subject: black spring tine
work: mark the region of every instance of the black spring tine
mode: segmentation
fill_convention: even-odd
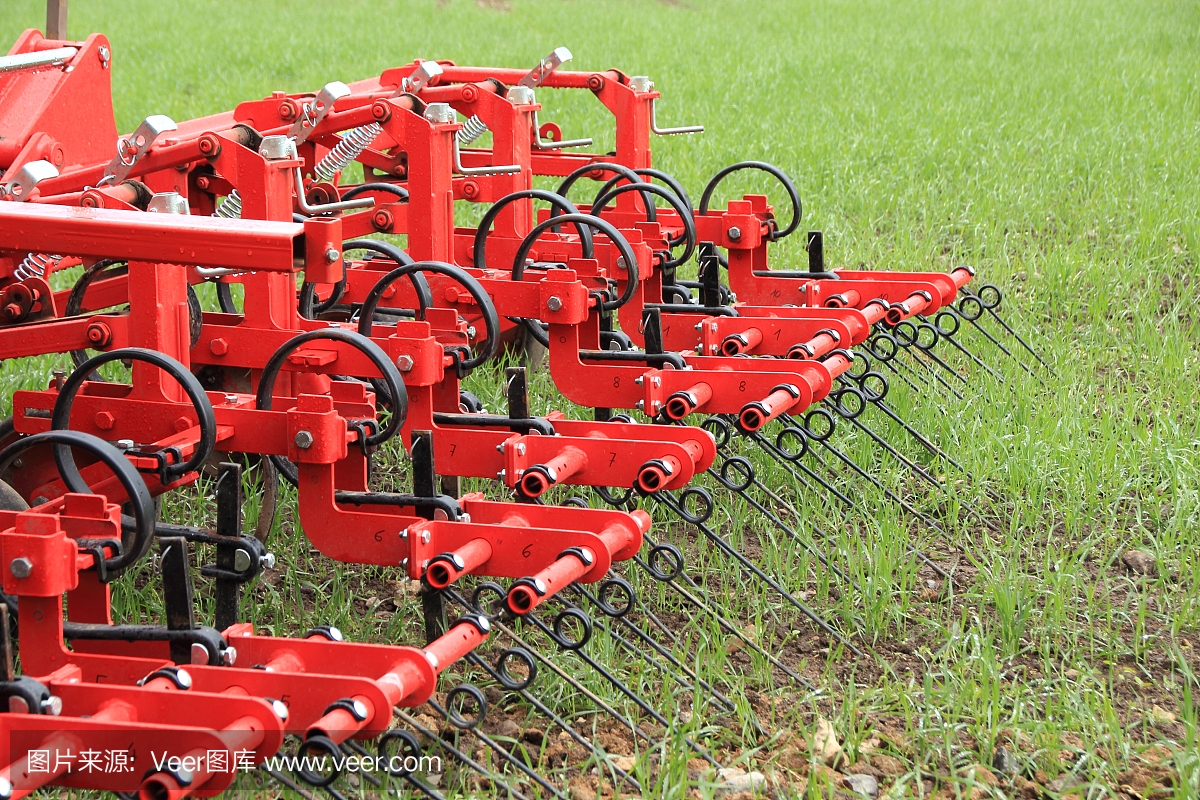
[[[518,791],[499,775],[473,759],[468,754],[461,751],[453,744],[439,736],[437,733],[426,728],[402,708],[396,707],[395,712],[402,722],[413,728],[416,732],[430,740],[436,742],[441,748],[450,753],[461,762],[465,764],[473,771],[495,784],[499,784],[510,796],[515,797],[519,800],[532,800]],[[439,706],[438,711],[443,713]]]
[[[687,691],[696,692],[696,686],[673,672],[649,654],[636,648],[633,643],[618,633],[604,622],[604,614],[592,618],[594,627],[604,630],[617,645],[636,657],[641,659],[649,666],[669,677]],[[576,608],[582,611],[577,605],[570,603],[560,594],[557,599],[570,608]],[[571,586],[578,592],[582,591],[580,587],[576,584]],[[651,638],[648,643],[656,645]],[[661,656],[661,650],[655,647]],[[631,626],[636,631],[636,626]]]
[[[896,423],[902,426],[907,433],[927,450],[930,454],[945,460],[974,481],[973,475],[942,448],[934,443],[914,428],[894,411],[882,398],[867,399]]]
[[[348,740],[339,745],[339,749],[346,755],[362,755],[373,758],[373,754],[356,741],[352,740]],[[366,780],[376,787],[383,786],[382,781],[369,772],[359,772],[360,777]]]
[[[958,379],[964,384],[970,383],[965,376],[951,366],[937,355],[933,350],[933,346],[928,347],[919,347],[917,348],[927,357],[943,368],[946,372],[952,375]]]
[[[725,630],[738,638],[751,649],[768,660],[778,669],[808,690],[814,692],[818,691],[814,685],[789,667],[747,635],[718,611],[680,585],[674,580],[666,581],[674,591],[710,616]],[[697,584],[684,571],[679,575],[697,592],[704,594],[705,590]],[[650,574],[655,574],[638,555],[633,558]],[[646,543],[653,547],[658,545],[648,537],[644,537]]]
[[[632,721],[597,695],[539,651],[530,645],[514,631],[497,618],[491,618],[492,626],[528,652],[600,709],[614,718],[630,729],[634,736],[650,744],[655,744],[654,740]],[[474,609],[459,593],[448,589],[444,590],[462,606]]]
[[[345,796],[331,785],[319,788],[333,800],[348,800]]]
[[[639,594],[635,593],[634,598],[638,608],[644,617],[652,622],[654,626],[675,646],[681,646],[681,642],[679,638],[645,603]],[[638,564],[643,567],[648,575],[654,578],[654,573],[648,569],[648,565],[642,564],[639,559]],[[614,564],[613,574],[619,577],[624,577],[623,573],[616,570]]]
[[[968,296],[972,297],[978,301],[989,313],[1009,334],[1021,344],[1023,348],[1056,377],[1057,373],[1029,344],[1010,327],[1006,321],[997,314],[994,307],[983,304],[978,295],[968,290],[964,287],[961,291]]]
[[[981,333],[1004,353],[1008,356],[1028,374],[1038,380],[1045,386],[1045,382],[1035,373],[1033,369],[994,336],[975,319],[962,315],[975,329]]]
[[[922,315],[917,315],[921,321],[931,325],[938,331],[941,337],[950,342],[954,347],[967,356],[976,364],[988,372],[996,379],[1003,384],[1007,384],[1006,379],[978,357],[976,354],[959,342],[954,334],[945,333],[926,317]],[[957,316],[952,306],[947,306],[946,311]]]
[[[811,489],[811,485],[801,475],[796,472],[796,468],[800,469],[810,478],[848,506],[855,507],[855,502],[800,461],[793,461],[785,456],[782,451],[758,432],[753,432],[748,437],[775,458],[778,463],[791,473],[804,488]]]
[[[948,390],[952,392],[957,399],[964,400],[965,396],[955,387],[946,382],[939,371],[922,358],[921,355],[931,355],[914,347],[908,348],[904,348],[912,359],[926,368],[934,379],[944,386]],[[959,378],[964,384],[967,381],[947,366],[942,362],[947,371]]]
[[[957,548],[941,526],[934,520],[891,491],[842,452],[825,441],[813,440],[817,442],[860,476],[881,490],[887,497],[900,505],[903,509],[916,516],[939,533],[943,540],[952,547]],[[907,551],[947,581],[952,581],[952,576],[928,557],[925,553],[906,542],[905,546]]]
[[[798,543],[824,566],[844,581],[848,582],[858,591],[862,591],[862,587],[839,567],[831,563],[825,555],[812,543],[806,540],[796,531],[790,528],[769,509],[745,491],[736,489],[734,484],[726,480],[718,471],[710,467],[706,472],[724,488],[742,498],[770,520],[780,531],[786,534]],[[750,477],[750,484],[761,488],[765,488],[758,480],[755,474]]]
[[[911,471],[939,490],[944,492],[946,488],[921,467],[899,451],[888,441],[862,422],[856,415],[855,417],[843,417],[864,433],[887,452]],[[844,376],[838,376],[843,384],[849,386],[850,382],[844,380]]]
[[[674,579],[666,581],[670,588],[701,611],[718,623],[721,628],[738,638],[749,648],[765,658],[786,675],[810,691],[816,691],[816,687],[797,673],[760,645],[718,611],[680,585]],[[697,584],[685,573],[681,573],[680,577],[697,592],[704,593],[704,589]],[[648,564],[636,555],[633,560],[650,575],[655,576]],[[646,536],[646,542],[652,547],[657,545]]]
[[[727,711],[736,712],[736,705],[707,681],[701,678],[691,669],[639,627],[630,622],[627,614],[617,618],[619,622],[629,629],[637,638],[650,647],[671,665],[684,673],[692,682],[683,681],[664,667],[658,667],[686,688],[694,692],[697,685],[704,690]],[[580,584],[572,586],[576,592],[582,595],[599,608],[599,601]],[[621,645],[631,650],[635,649],[632,642],[620,638]],[[616,638],[606,620],[602,627]]]
[[[432,800],[446,800],[436,789],[419,782],[411,773],[403,776],[403,779],[424,795]],[[375,756],[357,741],[353,740],[348,740],[341,746],[343,750],[349,748],[359,755],[370,757]],[[376,786],[381,786],[382,782],[373,776],[365,773],[360,773]]]
[[[295,792],[307,800],[316,800],[316,795],[294,780],[282,772],[270,768],[264,763],[258,765],[258,769],[269,776],[274,780],[289,789]]]
[[[791,605],[798,610],[819,628],[860,658],[865,658],[866,654],[835,629],[811,608],[796,598],[773,578],[769,576],[723,538],[701,521],[692,523],[712,542],[720,549],[769,586]],[[655,500],[668,506],[687,521],[688,517],[679,505],[676,497],[670,491],[664,490],[653,495]]]
[[[600,750],[587,738],[579,732],[568,722],[542,702],[527,689],[510,689],[504,685],[495,669],[475,652],[467,654],[466,660],[483,670],[499,683],[506,691],[515,692],[566,733],[577,743],[589,750],[598,761],[606,761],[606,754]],[[637,790],[641,791],[641,784],[631,775],[612,763],[608,764],[622,780],[628,783]]]
[[[488,735],[475,727],[462,731],[473,736],[494,752],[503,760],[523,773],[544,789],[562,800],[570,800],[569,796],[565,794],[530,767],[521,759],[515,756]],[[427,703],[449,721],[451,717],[449,710],[441,706],[436,700],[430,699]]]
[[[518,690],[520,695],[548,717],[578,743],[585,747],[601,760],[606,760],[603,753],[597,749],[591,741],[538,699],[526,689]],[[649,743],[653,741],[622,715],[584,687],[571,679],[570,684],[623,724],[630,728],[633,733]],[[493,621],[493,625],[524,649],[533,657],[544,663],[561,676],[565,676],[556,665],[533,650],[512,631],[497,621]],[[470,662],[480,667],[508,691],[496,670],[473,651],[467,657]],[[451,591],[449,596],[466,610],[479,612],[456,591]],[[624,779],[641,788],[632,776],[614,765],[608,765]]]
[[[573,651],[576,655],[616,689],[667,730],[671,729],[671,723],[659,713],[643,698],[606,668],[581,649]],[[695,753],[715,767],[721,766],[712,756],[689,737],[684,735],[683,739]],[[534,613],[524,615],[521,619],[531,623],[553,640],[553,633]]]

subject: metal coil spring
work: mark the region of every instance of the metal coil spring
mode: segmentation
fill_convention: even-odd
[[[43,278],[47,272],[53,271],[56,265],[65,257],[61,255],[32,253],[31,251],[14,271],[13,275],[16,280],[22,282],[32,278]]]
[[[490,129],[476,114],[465,121],[464,126],[456,133],[456,137],[460,145],[471,144]]]
[[[373,122],[367,125],[352,129],[342,135],[340,142],[318,163],[313,172],[317,181],[324,182],[330,181],[359,155],[368,146],[372,143],[382,130],[381,124]]]
[[[213,213],[212,216],[230,219],[237,219],[241,217],[242,209],[242,202],[239,191],[235,188],[231,193],[224,198]]]

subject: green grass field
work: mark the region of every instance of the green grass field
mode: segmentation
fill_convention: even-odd
[[[707,740],[724,764],[764,772],[776,797],[820,796],[842,777],[811,764],[818,719],[829,719],[846,755],[843,771],[875,774],[888,797],[1200,797],[1196,694],[1200,689],[1200,314],[1196,309],[1200,239],[1200,6],[1180,0],[816,2],[602,1],[375,2],[74,0],[70,36],[104,31],[114,44],[113,89],[119,130],[127,131],[152,112],[186,120],[269,94],[363,78],[418,57],[503,66],[529,66],[558,44],[571,48],[576,69],[617,69],[654,78],[663,124],[704,124],[703,136],[655,139],[655,165],[678,176],[694,198],[716,170],[741,158],[772,161],[793,176],[805,203],[803,228],[823,229],[831,262],[865,268],[945,271],[966,263],[1003,290],[1005,318],[1055,367],[1033,377],[974,330],[961,335],[1004,380],[953,357],[969,384],[894,380],[888,400],[908,422],[947,449],[963,470],[930,457],[878,414],[869,422],[945,484],[935,492],[845,423],[833,440],[879,479],[876,487],[826,456],[828,478],[859,501],[853,512],[806,486],[754,446],[738,442],[766,487],[740,498],[719,490],[711,524],[867,651],[862,657],[830,644],[786,604],[658,507],[655,536],[679,543],[712,604],[815,685],[813,692],[783,679],[723,628],[632,567],[625,575],[676,629],[688,668],[729,696],[733,710],[717,714],[695,692],[663,679],[605,635],[601,621],[588,651],[664,708],[672,726],[659,749],[599,737],[609,751],[635,757],[643,797],[711,796],[716,789],[681,737]],[[271,543],[282,566],[256,588],[249,618],[281,635],[332,622],[354,640],[414,643],[422,636],[417,606],[398,574],[333,564],[314,553],[294,528],[289,497]],[[560,122],[566,137],[591,135],[607,151],[612,127],[592,98],[542,93],[542,119]],[[160,607],[147,566],[117,589],[117,610],[128,621],[154,618]],[[563,680],[544,669],[534,688],[572,720],[603,720]],[[553,747],[524,750],[574,798],[612,794],[612,783],[547,766]],[[40,0],[6,0],[0,10],[0,41],[45,23]],[[0,364],[6,414],[12,388],[45,386],[54,359]],[[858,583],[836,580],[751,502],[753,497]],[[211,522],[212,503],[201,492],[169,499],[169,519]],[[975,765],[991,766],[998,747],[1014,754],[1018,772],[992,788]],[[935,580],[903,551],[908,541],[954,573],[953,586]],[[471,387],[499,411],[502,371],[473,375]],[[630,705],[572,657],[559,659],[612,704]],[[1153,575],[1131,574],[1121,559],[1132,548],[1156,556]],[[940,521],[944,537],[884,496],[884,488]],[[563,407],[545,376],[535,381],[536,412]],[[501,716],[525,728],[528,705],[504,697]],[[799,266],[805,255],[794,240],[779,248],[777,266]],[[445,794],[489,790],[450,776],[440,784]],[[402,458],[382,478],[403,478]]]

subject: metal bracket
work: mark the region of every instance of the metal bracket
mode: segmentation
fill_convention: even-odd
[[[326,84],[310,101],[302,105],[301,112],[289,130],[287,136],[293,138],[297,144],[304,143],[314,130],[333,108],[334,103],[339,99],[351,94],[351,90],[343,82],[335,81]]]
[[[418,93],[435,78],[443,74],[441,66],[436,61],[425,61],[418,65],[412,74],[403,80],[400,89],[400,93]]]
[[[530,88],[538,87],[562,64],[572,59],[572,55],[567,47],[558,47],[542,60],[528,73],[520,80],[518,85]]]
[[[13,179],[0,187],[0,197],[11,197],[15,200],[21,202],[28,200],[33,190],[40,181],[60,176],[59,170],[52,164],[44,159],[24,164],[17,172]]]
[[[164,115],[151,115],[142,122],[131,136],[119,139],[117,145],[117,154],[105,170],[104,175],[97,185],[101,186],[118,184],[125,180],[135,164],[145,155],[158,137],[164,133],[177,130],[177,125],[171,118]]]

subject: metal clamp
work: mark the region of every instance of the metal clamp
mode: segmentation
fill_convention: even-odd
[[[542,60],[528,73],[519,81],[518,85],[530,88],[534,88],[542,84],[559,66],[572,59],[572,55],[567,47],[558,47]]]
[[[106,168],[102,179],[98,182],[98,186],[119,184],[127,178],[133,167],[148,151],[158,137],[164,133],[177,130],[177,125],[172,119],[164,115],[151,115],[145,119],[130,137],[119,139],[117,143],[117,154]]]
[[[402,81],[399,93],[418,93],[435,78],[443,74],[442,66],[434,61],[424,61],[416,67],[413,73]]]
[[[60,173],[54,165],[44,159],[30,162],[22,166],[11,181],[0,186],[0,197],[11,197],[14,201],[23,202],[28,200],[37,184],[44,180],[58,177]]]
[[[301,112],[286,135],[294,140],[298,144],[304,143],[314,130],[333,108],[334,103],[339,99],[351,94],[351,90],[343,82],[335,81],[326,84],[311,100],[301,106]]]

